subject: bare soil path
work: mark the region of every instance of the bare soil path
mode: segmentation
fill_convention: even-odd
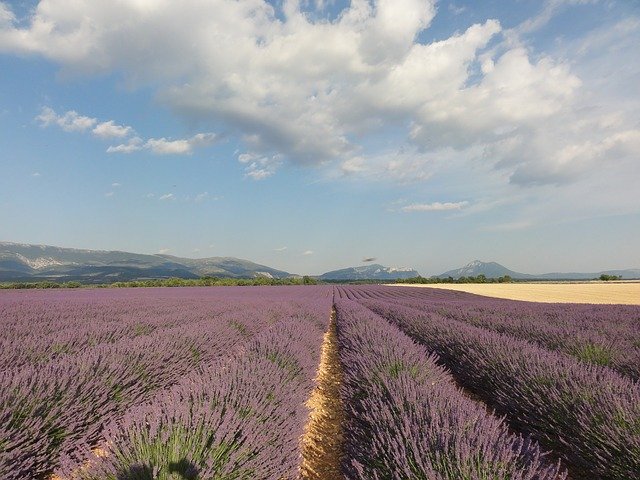
[[[333,309],[328,330],[325,334],[321,354],[321,359],[316,379],[317,386],[307,402],[307,406],[311,409],[309,420],[305,433],[302,438],[302,453],[303,457],[300,472],[301,478],[312,480],[336,480],[345,478],[341,472],[341,464],[343,445],[342,424],[344,411],[340,395],[340,391],[343,375],[338,353],[338,348],[336,330],[336,313]]]

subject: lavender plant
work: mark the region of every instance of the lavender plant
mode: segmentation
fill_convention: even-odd
[[[344,465],[347,478],[370,479],[404,478],[419,479],[558,479],[566,477],[558,465],[546,460],[535,442],[510,434],[504,421],[487,413],[482,405],[464,396],[444,369],[436,364],[436,358],[380,317],[354,302],[343,300],[336,303],[339,348],[344,372],[343,396],[346,407],[345,437],[347,450]]]
[[[66,458],[59,473],[79,479],[113,479],[156,478],[160,480],[176,478],[222,479],[293,478],[297,475],[300,452],[299,441],[309,414],[304,404],[314,386],[313,380],[319,359],[321,342],[329,306],[324,301],[316,312],[281,321],[271,329],[256,337],[244,353],[234,356],[224,368],[211,368],[196,376],[189,377],[148,404],[131,410],[121,420],[113,422],[106,431],[104,442],[109,454],[99,459],[85,447],[82,454]]]
[[[368,308],[392,322],[439,356],[441,362],[448,367],[462,384],[480,396],[500,413],[506,415],[513,427],[520,431],[529,433],[562,456],[576,475],[586,478],[626,479],[637,478],[640,467],[640,388],[638,384],[606,368],[581,363],[566,355],[548,351],[528,342],[436,315],[396,304],[369,300],[359,300]]]
[[[95,445],[104,425],[117,418],[126,410],[153,397],[156,392],[167,388],[190,372],[199,371],[225,355],[229,355],[259,332],[285,318],[305,311],[299,306],[319,293],[267,289],[232,291],[225,289],[180,289],[180,293],[164,290],[140,292],[142,298],[136,303],[130,292],[90,291],[91,295],[102,299],[122,300],[129,306],[133,305],[131,321],[136,325],[145,318],[144,309],[155,301],[164,311],[164,318],[149,320],[146,324],[155,326],[153,331],[116,341],[85,346],[80,352],[61,354],[37,366],[27,364],[0,371],[0,417],[3,421],[0,442],[0,479],[44,478],[57,465],[60,454],[75,450],[79,444]],[[68,292],[84,301],[70,304],[71,308],[83,306],[88,291]],[[20,332],[17,338],[23,338],[28,332],[26,325],[14,327],[13,332]],[[19,296],[18,307],[28,305],[24,296]],[[35,321],[32,334],[37,337],[40,332]],[[92,321],[79,311],[85,324]],[[43,298],[42,292],[35,292],[39,300]],[[57,297],[53,292],[53,304]]]
[[[603,305],[551,304],[495,299],[467,294],[426,288],[416,289],[368,287],[364,288],[350,288],[357,298],[382,300],[407,306],[443,316],[536,343],[548,349],[564,352],[584,362],[609,367],[624,375],[636,380],[640,379],[640,307],[627,305]]]

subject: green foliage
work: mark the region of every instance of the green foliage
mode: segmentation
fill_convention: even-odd
[[[599,278],[599,280],[604,281],[610,281],[621,280],[622,278],[622,276],[610,275],[605,274],[601,274]]]
[[[592,343],[585,343],[577,346],[572,352],[574,356],[585,362],[603,366],[607,366],[611,364],[613,359],[613,353],[610,347]]]
[[[487,278],[483,273],[475,277],[471,276],[467,277],[463,276],[456,279],[450,276],[445,278],[433,277],[426,278],[421,276],[404,279],[397,279],[394,283],[423,284],[438,284],[442,283],[449,284],[483,283],[510,283],[514,280],[508,275],[501,276],[496,278]]]
[[[0,283],[0,289],[36,289],[59,288],[115,288],[160,287],[189,287],[220,286],[264,286],[287,285],[315,285],[319,283],[315,278],[308,276],[301,277],[275,278],[270,278],[262,276],[251,278],[221,278],[209,276],[205,276],[198,279],[191,279],[175,278],[134,280],[128,281],[121,281],[108,284],[94,284],[84,285],[80,282],[74,281],[59,283],[49,281]]]

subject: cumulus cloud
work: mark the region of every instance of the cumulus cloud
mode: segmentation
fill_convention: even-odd
[[[305,256],[313,255],[314,253],[315,252],[311,250],[307,250],[303,252],[302,255]]]
[[[122,186],[120,183],[116,182],[114,182],[113,184],[112,182],[112,187],[114,188],[118,188]]]
[[[39,121],[41,126],[46,127],[52,125],[56,125],[65,131],[70,132],[83,132],[94,126],[98,121],[94,118],[80,115],[75,111],[68,111],[62,115],[58,115],[51,107],[43,107],[42,111],[35,119]]]
[[[559,38],[553,51],[536,51],[527,40],[561,10],[589,0],[547,0],[536,14],[516,28],[505,30],[497,19],[486,19],[435,42],[422,41],[436,13],[435,0],[353,0],[336,16],[309,15],[299,7],[311,2],[281,2],[218,0],[183,3],[164,0],[151,3],[132,0],[112,2],[41,0],[27,19],[17,19],[6,4],[0,4],[0,52],[41,56],[59,64],[64,74],[119,72],[131,87],[157,87],[157,98],[188,121],[223,126],[243,140],[241,159],[247,177],[259,180],[273,175],[284,162],[337,168],[344,177],[389,178],[399,182],[428,180],[434,176],[433,157],[445,156],[456,163],[480,162],[510,185],[529,188],[578,182],[598,175],[602,166],[620,165],[620,175],[629,175],[639,122],[636,103],[624,100],[637,97],[637,47],[640,29],[634,16],[621,25],[604,25],[588,46],[566,45]],[[144,149],[160,154],[189,154],[194,147],[213,142],[213,137],[204,138],[131,140],[108,148],[108,152],[128,153]],[[40,122],[79,131],[96,128],[97,120],[79,115],[59,116],[43,111]],[[381,153],[371,154],[366,144],[392,129],[395,133]],[[617,88],[621,81],[610,76],[629,79],[624,89]],[[325,3],[317,0],[316,6],[320,12]],[[397,145],[411,145],[402,153]]]
[[[170,193],[162,195],[159,198],[159,200],[164,201],[171,200],[171,201],[176,199],[175,195],[173,193]]]
[[[217,136],[213,133],[200,133],[186,139],[168,140],[165,138],[154,139],[154,138],[149,139],[141,148],[146,148],[157,154],[164,155],[179,154],[177,155],[191,154],[194,148],[211,145],[215,140]]]
[[[481,151],[473,147],[463,150],[456,150],[449,147],[435,149],[431,151],[427,151],[411,146],[403,146],[394,150],[382,150],[375,153],[361,155],[350,157],[340,162],[339,167],[332,172],[332,176],[360,179],[379,182],[390,182],[404,184],[427,181],[431,178],[441,169],[442,165],[458,161],[461,156],[477,156]]]
[[[128,154],[143,150],[148,150],[155,154],[162,155],[188,155],[192,154],[195,148],[211,145],[216,139],[216,135],[212,133],[200,133],[186,139],[169,140],[165,138],[149,138],[146,142],[138,137],[131,138],[127,143],[111,146],[107,148],[107,153],[121,153]]]
[[[401,207],[400,211],[407,212],[424,212],[441,211],[460,210],[465,207],[469,203],[466,201],[462,201],[460,202],[437,202],[426,204],[421,204],[417,203],[408,205]]]
[[[116,153],[129,154],[138,151],[142,150],[144,147],[144,141],[139,137],[133,137],[126,142],[128,143],[113,146],[109,146],[106,151],[108,153]]]
[[[262,180],[273,175],[281,164],[282,163],[282,159],[280,155],[267,156],[251,152],[238,154],[238,160],[240,163],[245,165],[245,176],[253,179],[254,180]]]
[[[112,120],[100,122],[95,118],[85,116],[71,110],[61,115],[57,114],[51,107],[44,107],[36,119],[44,128],[55,124],[67,132],[84,132],[90,129],[94,136],[105,139],[125,138],[135,134],[135,130],[129,126],[118,125]],[[188,138],[172,140],[165,138],[150,138],[145,141],[137,136],[133,136],[124,143],[116,145],[112,145],[107,148],[107,153],[117,153],[128,154],[143,150],[148,150],[155,154],[162,155],[191,155],[195,148],[209,146],[217,140],[216,134],[210,132],[196,134]]]
[[[158,250],[158,254],[166,254],[170,252],[171,250],[167,248],[162,248]]]
[[[127,137],[134,132],[132,128],[128,126],[124,126],[115,124],[113,120],[108,121],[100,123],[92,130],[93,134],[101,138],[122,138]]]
[[[7,27],[11,28],[16,19],[14,14],[10,9],[10,7],[3,2],[0,2],[0,27]]]

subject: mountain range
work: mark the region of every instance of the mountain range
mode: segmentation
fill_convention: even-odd
[[[640,278],[640,269],[609,270],[590,273],[568,272],[556,272],[540,274],[527,274],[513,271],[495,262],[484,262],[476,260],[466,265],[461,268],[448,271],[436,276],[439,278],[444,278],[451,277],[455,279],[462,277],[475,277],[479,275],[483,275],[488,278],[496,278],[508,275],[513,279],[524,280],[588,280],[600,277],[601,274],[620,276],[624,279],[636,279]]]
[[[193,279],[209,276],[225,278],[248,278],[263,277],[280,279],[300,276],[246,260],[230,257],[214,257],[194,259],[158,254],[140,254],[118,251],[88,250],[39,245],[0,242],[0,281],[11,282],[23,282],[47,280],[60,282],[75,281],[86,283],[106,283],[131,280],[175,277]],[[460,268],[442,273],[438,278],[456,278],[483,275],[488,278],[495,278],[507,275],[514,279],[525,280],[586,280],[596,278],[603,274],[620,276],[624,279],[640,279],[640,269],[612,270],[590,273],[550,273],[534,275],[515,272],[495,262],[484,262],[476,260]],[[420,274],[412,268],[383,267],[380,263],[335,270],[316,276],[319,280],[331,281],[370,280],[389,281],[416,277]]]
[[[0,281],[35,281],[39,280],[64,281],[80,281],[84,283],[106,283],[139,279],[179,277],[189,279],[211,276],[230,278],[252,278],[261,276],[271,278],[285,278],[293,275],[286,272],[245,260],[231,257],[214,257],[199,259],[182,258],[169,255],[159,255],[139,254],[117,251],[86,250],[37,245],[0,242]]]
[[[399,278],[403,279],[416,277],[420,274],[416,270],[408,268],[401,268],[387,267],[377,264],[371,264],[371,265],[352,267],[331,271],[316,277],[320,280],[346,281],[347,280],[394,280]]]

